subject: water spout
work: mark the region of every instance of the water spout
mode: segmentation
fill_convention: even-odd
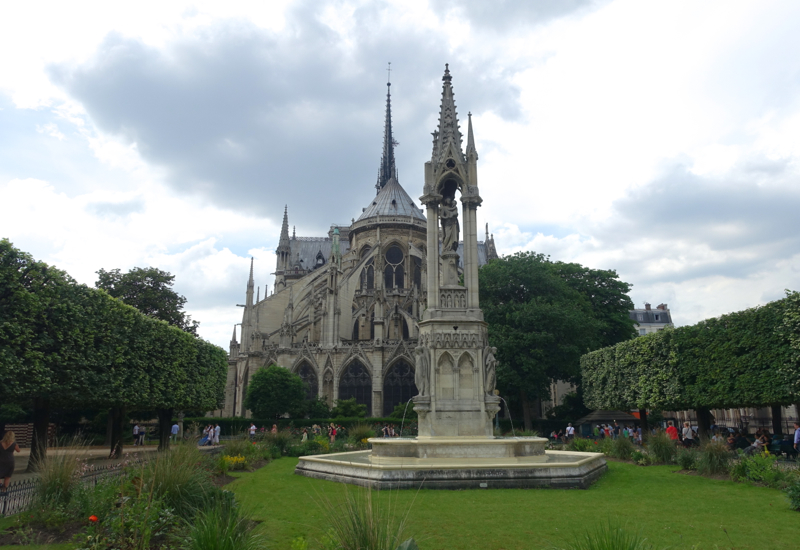
[[[412,398],[408,400],[405,406],[403,415],[401,423],[400,435],[402,438],[403,434],[403,429],[404,421],[409,403],[413,400],[413,396]]]
[[[506,400],[499,396],[498,396],[503,402],[504,403],[506,407],[506,411],[511,424],[512,434],[513,437],[516,437],[513,425],[513,421],[511,417],[510,409]]]

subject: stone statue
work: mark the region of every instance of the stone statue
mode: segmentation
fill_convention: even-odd
[[[484,352],[485,370],[485,392],[490,395],[494,395],[494,391],[496,386],[496,369],[497,361],[495,355],[498,348],[487,346]]]
[[[458,248],[460,228],[458,218],[458,209],[457,204],[454,198],[445,197],[442,202],[440,209],[440,215],[442,230],[442,252],[454,251]]]
[[[425,396],[429,395],[429,382],[430,378],[429,369],[429,354],[428,349],[424,346],[417,346],[415,349],[416,360],[415,371],[415,383],[419,392],[418,396]]]

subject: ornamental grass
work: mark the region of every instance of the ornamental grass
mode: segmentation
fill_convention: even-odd
[[[657,433],[649,435],[646,440],[649,453],[651,457],[658,463],[668,464],[674,462],[677,450],[675,442],[664,432],[658,431]]]
[[[729,471],[733,455],[724,442],[707,441],[701,448],[697,462],[697,468],[700,473],[706,475],[712,475],[727,474]]]

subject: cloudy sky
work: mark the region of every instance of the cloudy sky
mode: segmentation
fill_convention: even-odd
[[[226,347],[233,324],[240,320],[250,256],[255,257],[256,284],[271,287],[278,233],[285,203],[299,236],[322,235],[332,223],[346,223],[371,201],[380,158],[388,61],[391,65],[394,125],[400,181],[412,197],[418,197],[437,119],[444,63],[450,64],[460,118],[472,111],[479,155],[479,176],[484,205],[479,211],[479,224],[489,223],[501,253],[532,250],[597,268],[616,269],[632,286],[635,304],[667,302],[678,325],[779,299],[786,288],[800,288],[800,2],[642,2],[638,0],[385,0],[209,2],[37,2],[6,2],[0,9],[0,236],[91,285],[97,270],[152,265],[172,272],[204,337]]]

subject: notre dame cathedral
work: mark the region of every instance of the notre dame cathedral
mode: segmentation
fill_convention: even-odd
[[[224,416],[248,416],[243,404],[250,378],[260,368],[274,363],[299,375],[306,383],[309,398],[320,396],[332,406],[336,400],[353,398],[367,406],[368,416],[387,416],[395,407],[416,395],[414,350],[419,334],[418,324],[427,302],[426,254],[428,250],[426,216],[397,180],[391,120],[391,97],[388,83],[383,148],[376,193],[349,226],[332,226],[325,237],[299,237],[289,233],[288,208],[284,212],[276,263],[274,293],[261,299],[255,292],[252,263],[246,293],[240,343],[237,339],[235,326],[230,346],[229,365],[224,408],[214,414]],[[446,151],[448,164],[455,155],[458,165],[476,167],[477,155],[470,118],[465,155],[453,95],[451,75],[445,70],[439,124],[434,134],[432,159],[435,164]],[[477,244],[478,258],[466,260],[481,265],[498,256],[487,227],[486,240]],[[463,241],[457,239],[458,271],[464,273]],[[452,240],[453,230],[437,232]],[[466,308],[467,304],[453,304],[447,307]]]

